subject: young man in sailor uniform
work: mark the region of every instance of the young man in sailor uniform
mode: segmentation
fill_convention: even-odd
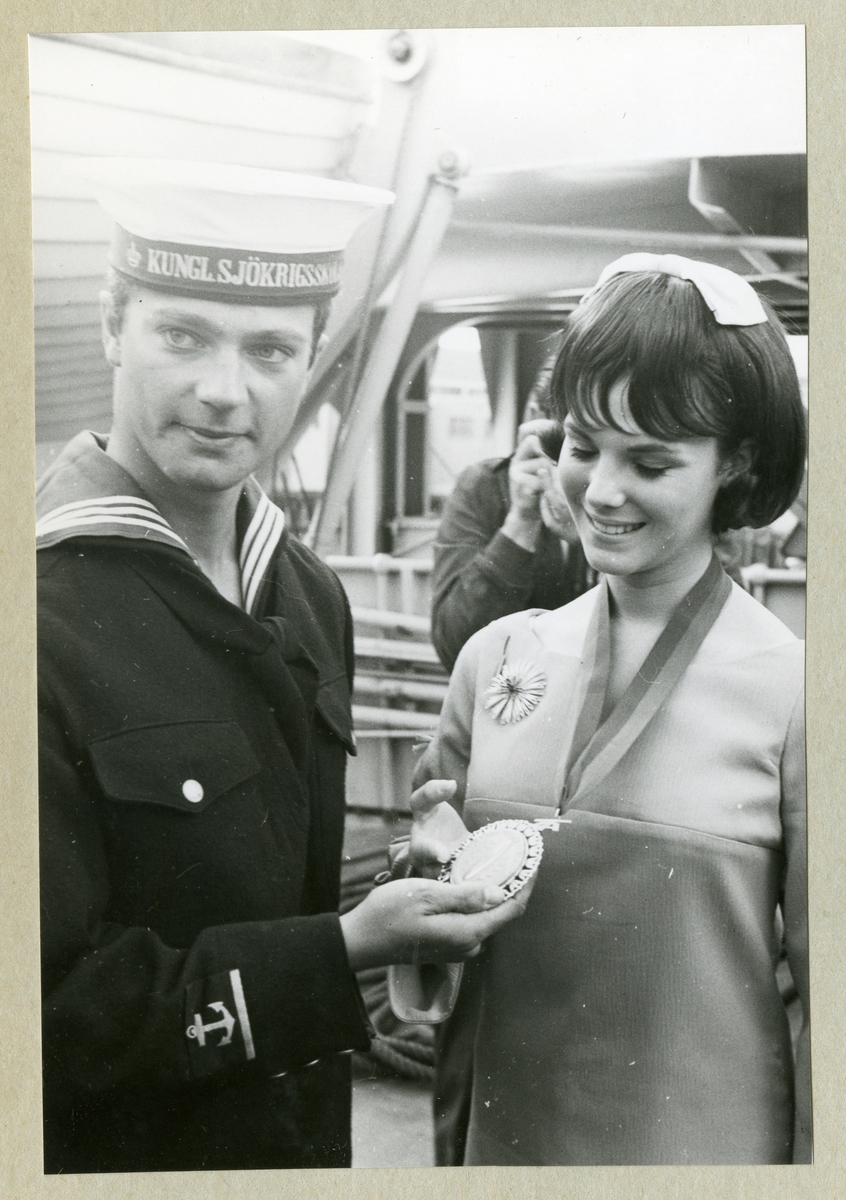
[[[330,181],[213,165],[100,160],[85,167],[100,202],[116,220],[109,290],[102,295],[104,351],[114,370],[114,420],[109,438],[83,432],[68,445],[39,486],[38,507],[40,781],[45,1172],[65,1172],[342,1166],[350,1163],[350,1050],[368,1046],[368,1027],[352,971],[388,962],[462,958],[519,909],[498,890],[409,880],[380,887],[343,919],[337,916],[345,757],[354,748],[351,725],[352,629],[346,596],[333,573],[286,532],[283,516],[251,477],[290,431],[338,279],[342,249],[357,225],[389,195]]]

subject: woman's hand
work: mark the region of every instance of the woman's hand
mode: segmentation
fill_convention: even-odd
[[[409,858],[414,869],[423,876],[435,879],[456,848],[468,837],[469,833],[457,811],[449,802],[455,793],[457,784],[451,780],[431,780],[412,793],[411,804],[413,819],[410,839]]]
[[[354,971],[395,963],[456,962],[475,955],[486,938],[523,912],[531,889],[529,884],[515,898],[506,900],[504,889],[478,884],[455,885],[417,878],[391,882],[375,888],[358,906],[340,918],[350,964]]]

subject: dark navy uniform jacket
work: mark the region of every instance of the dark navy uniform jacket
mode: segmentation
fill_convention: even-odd
[[[350,1148],[349,1050],[368,1047],[368,1026],[347,958],[337,915],[346,752],[353,749],[350,712],[352,637],[348,604],[337,577],[284,530],[284,518],[253,481],[247,481],[238,514],[244,610],[219,595],[170,526],[90,433],[68,446],[40,487],[38,528],[40,780],[45,1171],[60,1172],[349,1165]]]

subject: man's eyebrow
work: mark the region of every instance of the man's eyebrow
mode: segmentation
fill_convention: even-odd
[[[184,325],[188,325],[200,332],[212,335],[222,332],[223,326],[205,316],[175,307],[157,309],[150,317],[156,322],[171,321]],[[290,341],[299,345],[311,342],[308,336],[295,329],[274,327],[267,329],[251,330],[245,331],[240,335],[243,341],[255,344],[272,340]]]
[[[163,308],[154,310],[150,318],[155,321],[165,320],[178,322],[182,324],[190,324],[194,327],[210,333],[218,332],[220,327],[214,322],[205,317],[186,310],[182,310],[178,308]]]
[[[298,344],[304,344],[309,343],[311,339],[306,335],[296,330],[273,328],[266,330],[249,331],[244,336],[244,340],[252,342],[263,342],[271,340],[276,340],[294,342]]]

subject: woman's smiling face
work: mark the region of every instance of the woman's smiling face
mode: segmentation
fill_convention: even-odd
[[[596,570],[612,576],[638,577],[644,584],[675,579],[686,572],[703,570],[710,555],[712,514],[716,495],[726,480],[723,460],[716,438],[697,437],[668,441],[651,436],[639,428],[628,411],[625,381],[619,382],[609,392],[609,410],[615,425],[588,423],[570,413],[564,422],[565,438],[559,462],[560,479],[589,563]]]

